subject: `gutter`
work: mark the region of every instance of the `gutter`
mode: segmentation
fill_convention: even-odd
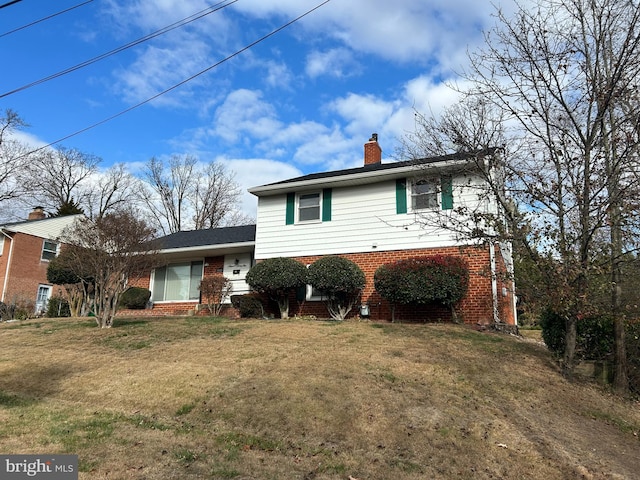
[[[494,242],[489,242],[490,264],[491,282],[492,298],[493,320],[496,324],[500,322],[498,307],[497,277],[496,268],[496,263],[495,246]]]
[[[10,273],[10,269],[12,262],[13,247],[14,245],[13,237],[6,233],[5,229],[0,229],[0,233],[10,240],[10,244],[9,251],[7,259],[7,265],[5,273],[3,289],[2,290],[2,295],[0,296],[0,300],[4,303],[9,281]]]
[[[250,242],[232,243],[223,244],[203,245],[188,247],[166,248],[157,250],[157,253],[163,254],[174,253],[192,253],[201,251],[222,250],[235,249],[240,248],[251,247],[255,247],[255,241]]]

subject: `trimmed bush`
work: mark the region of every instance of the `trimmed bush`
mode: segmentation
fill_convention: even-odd
[[[469,280],[468,266],[465,260],[461,257],[449,255],[434,255],[430,256],[415,257],[380,266],[374,274],[374,285],[379,294],[391,303],[393,317],[395,304],[421,304],[438,303],[451,308],[455,319],[455,312],[453,308],[464,296],[467,292]]]
[[[136,310],[137,309],[145,309],[149,300],[151,296],[151,292],[147,289],[139,287],[130,287],[122,293],[119,302],[119,306],[124,308]]]
[[[319,259],[308,268],[308,282],[315,288],[321,291],[332,319],[339,320],[344,320],[355,304],[359,301],[362,290],[366,283],[365,275],[358,265],[344,257],[334,256],[328,256]]]
[[[255,294],[247,294],[243,295],[232,295],[231,300],[232,306],[239,311],[241,317],[246,318],[262,318],[264,315],[264,310],[262,302]]]
[[[289,306],[289,296],[295,292],[297,288],[307,283],[307,268],[302,264],[294,259],[283,257],[278,257],[261,261],[252,267],[246,275],[246,281],[256,292],[265,294],[278,303],[281,318],[288,318]]]

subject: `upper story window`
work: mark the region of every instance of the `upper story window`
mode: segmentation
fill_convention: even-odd
[[[58,243],[54,241],[48,240],[44,240],[43,245],[41,260],[49,261],[56,257],[58,252]]]
[[[437,184],[434,179],[420,179],[412,184],[411,198],[413,210],[430,209],[438,209],[438,193]]]
[[[286,200],[285,225],[291,225],[295,223],[318,222],[326,222],[331,221],[332,211],[332,189],[326,188],[321,191],[298,193],[287,193]]]
[[[452,176],[442,176],[440,177],[420,178],[413,180],[402,178],[396,180],[396,213],[401,214],[408,214],[409,208],[414,212],[418,211],[443,209],[444,210],[452,210],[454,205]]]
[[[298,197],[298,220],[301,222],[307,221],[320,220],[320,192],[301,194]]]

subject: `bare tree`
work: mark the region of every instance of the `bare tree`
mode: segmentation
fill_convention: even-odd
[[[22,177],[25,167],[29,162],[28,148],[17,140],[12,136],[16,131],[26,126],[24,122],[17,113],[12,110],[8,109],[0,117],[0,203],[18,198],[24,194],[27,184]]]
[[[506,232],[512,237],[518,233],[531,254],[547,258],[549,302],[566,320],[565,372],[570,373],[574,367],[577,320],[598,311],[598,300],[590,288],[591,281],[607,271],[610,277],[610,302],[607,309],[614,314],[616,329],[616,388],[623,392],[627,387],[624,347],[623,310],[619,302],[623,286],[619,268],[625,252],[635,250],[638,240],[637,203],[631,201],[640,191],[638,180],[639,115],[638,80],[640,76],[640,6],[635,2],[624,0],[539,0],[530,9],[522,5],[512,19],[497,11],[497,26],[486,34],[486,46],[470,55],[471,66],[466,76],[474,87],[468,93],[466,108],[447,112],[437,123],[425,122],[428,127],[439,127],[425,135],[435,137],[427,146],[469,152],[503,136],[507,145],[503,179],[486,177],[490,185],[503,182],[510,192],[503,211],[516,227]],[[498,123],[484,123],[486,129],[476,129],[483,120],[483,112],[489,112]],[[469,119],[470,105],[491,106],[480,110],[481,115]],[[483,232],[492,235],[504,233],[494,227]]]
[[[94,310],[98,324],[102,329],[111,327],[117,310],[119,298],[126,288],[128,279],[155,266],[156,258],[153,240],[153,230],[143,220],[139,220],[137,214],[129,210],[119,210],[94,219],[87,218],[77,221],[73,227],[63,233],[62,240],[66,243],[63,266],[81,277],[91,278],[94,286]]]
[[[116,164],[104,172],[96,172],[84,188],[86,193],[82,196],[86,198],[86,212],[89,217],[94,218],[100,218],[111,212],[127,207],[132,207],[135,189],[135,180],[133,176],[127,172],[123,164]]]
[[[166,234],[183,230],[213,228],[223,225],[236,225],[246,220],[243,216],[238,217],[237,210],[241,191],[232,174],[228,172],[222,164],[213,162],[201,165],[195,156],[171,156],[168,166],[155,157],[148,162],[144,180],[139,189],[140,199],[153,218],[156,228]]]
[[[44,206],[52,212],[65,207],[72,206],[79,208],[87,205],[89,198],[89,189],[85,187],[92,176],[96,173],[100,158],[77,150],[63,147],[52,149],[45,149],[35,156],[29,164],[29,173],[32,196],[37,203]]]

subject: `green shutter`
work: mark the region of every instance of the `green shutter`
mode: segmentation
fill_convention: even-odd
[[[287,193],[286,202],[286,225],[294,224],[295,218],[295,193]]]
[[[442,207],[443,210],[453,209],[453,199],[452,178],[449,176],[442,176],[441,179],[441,185]]]
[[[331,221],[331,216],[332,194],[332,190],[329,188],[323,189],[322,194],[322,221]]]
[[[407,204],[406,183],[406,179],[396,179],[396,210],[398,214],[407,214]]]

